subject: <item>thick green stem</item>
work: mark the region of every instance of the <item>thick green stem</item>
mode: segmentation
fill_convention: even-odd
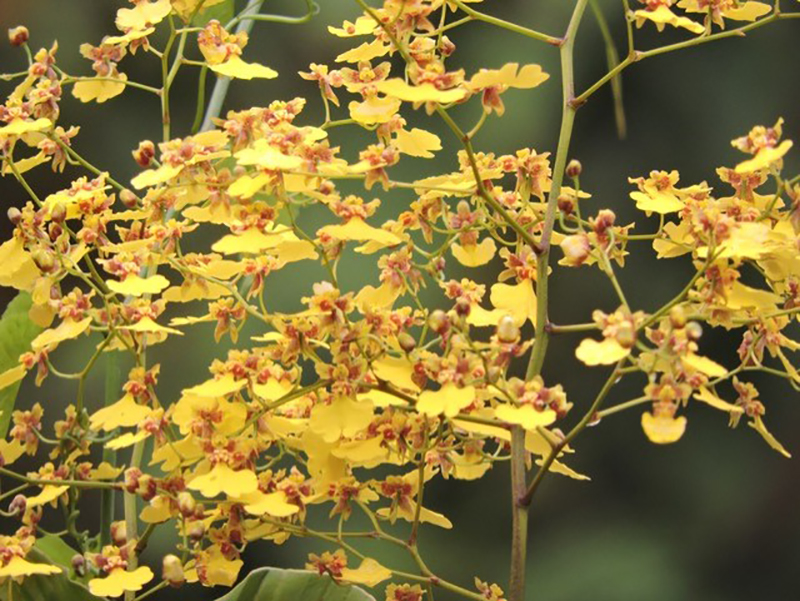
[[[127,541],[135,541],[138,537],[138,520],[137,495],[126,491],[124,494],[124,510]],[[138,468],[141,464],[144,448],[145,441],[139,441],[134,445],[129,466],[131,468]],[[134,547],[129,552],[127,568],[128,571],[134,571],[138,566],[138,556]],[[125,601],[133,601],[135,594],[133,591],[125,591]]]
[[[510,563],[509,594],[509,601],[523,601],[525,597],[528,519],[528,507],[521,502],[526,492],[525,439],[526,432],[521,426],[513,426],[511,433],[511,475],[512,519],[512,547]]]
[[[213,89],[202,125],[200,131],[208,131],[214,127],[214,119],[219,116],[226,98],[231,81],[229,77],[222,76],[218,76]],[[254,21],[251,16],[257,15],[263,4],[263,0],[254,2],[247,6],[237,18],[237,22],[236,33],[249,33],[253,27]]]
[[[576,34],[587,5],[588,0],[577,0],[560,52],[562,79],[562,120],[551,185],[541,237],[537,246],[537,306],[534,346],[529,360],[526,377],[530,379],[540,374],[543,366],[549,338],[548,326],[548,275],[551,239],[555,220],[558,198],[560,194],[575,119],[573,54]],[[525,431],[515,427],[512,431],[511,452],[512,495],[513,510],[512,517],[512,545],[509,586],[509,601],[525,601],[528,509],[529,503],[525,502],[527,476],[525,462]]]
[[[119,354],[114,352],[106,353],[105,368],[105,406],[109,406],[118,400],[118,396],[121,384],[121,372],[119,362]],[[111,489],[101,491],[100,514],[100,539],[101,547],[110,544],[111,540],[110,531],[110,526],[114,518],[114,509],[115,491]],[[102,459],[112,465],[116,465],[116,452],[104,447]]]
[[[536,336],[526,375],[529,379],[541,373],[549,337],[547,325],[548,321],[548,275],[551,239],[555,220],[558,200],[561,190],[572,134],[576,110],[574,102],[574,74],[573,61],[575,37],[588,0],[578,0],[567,31],[564,44],[560,48],[562,79],[562,120],[552,179],[551,189],[548,198],[542,234],[538,245],[537,276],[537,295]]]

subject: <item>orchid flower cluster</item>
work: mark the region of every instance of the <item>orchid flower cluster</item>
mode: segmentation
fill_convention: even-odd
[[[800,177],[783,173],[783,157],[792,149],[779,120],[732,141],[743,160],[716,172],[720,185],[682,183],[676,170],[630,175],[630,201],[649,218],[644,234],[601,207],[581,185],[583,166],[568,155],[575,114],[594,93],[642,60],[800,16],[756,0],[649,0],[636,9],[623,0],[629,49],[622,61],[612,52],[608,73],[578,95],[573,77],[573,47],[588,0],[577,0],[564,36],[550,35],[495,17],[476,0],[353,0],[353,19],[327,29],[351,45],[329,64],[314,63],[298,72],[326,117],[320,124],[305,117],[306,98],[280,99],[252,109],[221,111],[229,80],[279,77],[247,50],[248,33],[257,22],[303,23],[319,12],[309,0],[301,17],[262,14],[257,0],[228,20],[209,18],[226,0],[135,0],[117,11],[115,33],[80,48],[94,75],[70,75],[58,66],[58,46],[33,50],[25,26],[9,29],[9,42],[20,49],[20,70],[0,76],[10,86],[0,111],[1,175],[17,182],[20,202],[5,206],[14,234],[0,245],[0,285],[15,288],[34,333],[15,362],[0,373],[0,389],[13,391],[24,378],[60,378],[71,403],[44,428],[46,403],[17,404],[0,446],[4,531],[0,541],[0,586],[25,588],[29,578],[70,578],[97,596],[141,599],[165,587],[235,585],[249,543],[312,537],[320,546],[304,567],[341,583],[369,587],[388,601],[431,601],[442,592],[480,601],[523,601],[527,511],[542,480],[549,473],[586,481],[570,464],[574,440],[586,427],[622,410],[640,411],[642,432],[655,444],[676,443],[699,404],[718,410],[733,428],[745,422],[782,456],[790,454],[769,431],[767,408],[747,376],[762,371],[800,387],[792,328],[800,312]],[[511,470],[514,527],[508,583],[456,583],[428,569],[418,544],[421,530],[453,527],[446,514],[427,507],[424,492],[431,480],[474,480],[509,465]],[[476,20],[500,27],[560,54],[563,97],[561,137],[553,152],[524,148],[505,155],[473,147],[475,134],[505,113],[504,94],[554,84],[540,65],[513,62],[468,73],[457,65],[460,30]],[[110,104],[122,93],[151,97],[164,131],[161,141],[143,140],[131,155],[142,171],[130,181],[120,181],[80,151],[80,127],[67,120],[69,101]],[[646,312],[630,305],[616,275],[632,248],[648,253],[650,245],[659,258],[691,263],[694,274],[658,311]],[[588,313],[585,323],[558,325],[548,319],[548,279],[553,269],[600,270],[619,299],[616,309]],[[147,362],[149,347],[181,348],[184,332],[195,327],[232,341],[234,349],[214,360],[204,376],[174,399],[158,392],[171,367]],[[576,356],[588,369],[607,369],[608,380],[589,403],[569,400],[566,387],[543,373],[549,338],[573,336]],[[177,73],[199,69],[198,118],[191,132],[173,132],[169,98]],[[44,516],[62,512],[74,556],[67,567],[34,559]],[[271,275],[310,262],[321,267],[319,282],[297,281],[296,306],[288,313],[272,307]],[[703,328],[723,328],[739,335],[738,365],[722,365],[703,350]],[[133,365],[123,380],[107,379],[106,404],[85,394],[87,375],[124,358]],[[382,564],[359,548],[366,537],[407,552],[417,569],[408,573]],[[691,38],[649,50],[636,50],[635,27],[680,27]],[[160,88],[133,81],[124,73],[129,54],[158,65],[164,77]],[[82,168],[84,175],[46,196],[37,192],[38,172]],[[75,527],[83,502],[90,494],[102,497],[100,529],[91,533]],[[359,290],[340,286],[340,271],[375,262],[379,277]],[[154,530],[172,530],[177,544],[166,556],[139,561]],[[94,351],[79,374],[58,370],[59,356],[87,343]],[[460,147],[445,173],[425,172],[425,162],[455,139]],[[370,140],[353,156],[337,147],[337,133],[360,128]],[[618,380],[640,377],[641,396],[611,403]],[[415,111],[454,134],[448,141],[405,120]],[[477,124],[459,125],[453,109],[468,102],[482,106]],[[395,165],[413,163],[422,177],[413,181],[397,180]],[[328,514],[332,527],[322,532],[305,524],[311,514]],[[20,474],[13,465],[26,454],[39,462],[37,469]],[[489,286],[451,273],[495,273]],[[371,524],[367,533],[349,528],[354,513]],[[114,498],[124,498],[124,516],[113,516]],[[310,230],[300,212],[326,224]],[[217,77],[212,97],[206,100],[205,81]]]

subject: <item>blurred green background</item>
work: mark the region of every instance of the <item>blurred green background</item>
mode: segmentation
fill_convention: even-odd
[[[638,409],[612,417],[580,437],[571,466],[593,477],[587,484],[549,475],[533,508],[530,529],[529,598],[544,601],[707,601],[784,600],[800,598],[797,570],[800,557],[800,463],[780,457],[746,426],[729,431],[725,416],[704,407],[692,406],[687,433],[678,444],[662,447],[649,444],[640,429]],[[616,138],[610,89],[605,87],[579,111],[571,155],[584,163],[583,187],[595,195],[584,206],[585,215],[610,206],[623,224],[635,220],[644,233],[656,226],[632,208],[627,177],[647,174],[652,169],[679,169],[684,185],[705,180],[727,194],[714,169],[741,159],[728,142],[756,124],[770,125],[783,115],[787,137],[800,141],[796,58],[800,53],[800,22],[774,24],[749,35],[650,59],[624,72],[624,95],[629,134],[625,141]],[[500,465],[479,482],[435,482],[425,503],[448,514],[456,526],[452,531],[423,530],[421,546],[433,571],[469,587],[473,576],[502,584],[506,581],[510,522],[507,472]],[[555,77],[536,90],[507,92],[505,118],[492,118],[476,139],[476,150],[503,153],[530,146],[541,152],[555,150],[560,116],[558,53],[554,48],[474,22],[451,35],[459,48],[451,63],[472,72],[480,66],[498,67],[508,61],[540,63]],[[311,23],[300,26],[257,24],[243,58],[272,66],[282,74],[276,81],[233,82],[226,106],[236,110],[302,95],[310,99],[302,122],[319,123],[323,111],[314,85],[295,76],[312,62],[329,63],[351,43],[328,35],[325,28],[358,14],[351,0],[320,0],[322,11]],[[129,154],[141,138],[159,139],[158,104],[146,94],[131,90],[104,105],[83,105],[71,99],[65,100],[60,124],[81,124],[77,150],[124,181],[138,171]],[[0,0],[0,29],[22,24],[30,27],[34,49],[60,40],[59,63],[70,74],[89,74],[89,63],[78,55],[78,44],[113,33],[114,11],[124,3],[101,0]],[[183,339],[169,342],[150,354],[162,365],[161,398],[174,398],[182,387],[203,381],[210,360],[224,356],[229,344],[214,345],[210,327],[201,326]],[[651,249],[636,246],[620,278],[634,308],[652,310],[679,291],[692,268],[686,260],[656,263]],[[551,291],[555,298],[551,318],[557,323],[587,322],[593,308],[613,309],[617,306],[607,281],[592,270],[556,270]],[[605,376],[604,369],[582,370],[572,355],[579,338],[565,335],[554,340],[544,372],[549,383],[562,382],[578,411],[592,399]],[[563,32],[574,2],[562,0],[486,0],[481,9],[549,33]],[[768,409],[767,424],[788,449],[800,455],[798,394],[783,382],[753,378]],[[577,89],[583,90],[607,70],[602,40],[591,12],[587,10],[576,46]],[[410,160],[392,173],[402,180],[454,169],[456,142],[435,118],[408,110],[408,121],[439,133],[446,146],[434,161]],[[247,550],[245,570],[262,565],[301,566],[307,553],[325,548],[313,542],[293,540],[283,546],[260,543]],[[271,305],[293,307],[324,274],[311,268],[272,275],[267,288]],[[50,378],[39,391],[26,381],[20,394],[20,404],[42,402],[53,421],[75,394],[71,386]],[[186,135],[194,113],[196,71],[186,68],[174,90],[174,135]],[[722,332],[705,335],[701,350],[733,366],[739,337]],[[133,79],[158,85],[156,59],[139,56],[123,60],[122,69]],[[57,176],[44,167],[36,172],[36,187],[44,194],[67,186],[76,171]],[[622,52],[625,44],[621,2],[600,0]],[[159,599],[214,599],[225,590],[194,587],[160,594]],[[644,49],[684,38],[672,31],[656,36],[649,25],[637,33],[637,47]],[[366,136],[356,130],[338,130],[333,137],[350,160]],[[345,285],[354,287],[376,278],[374,263],[342,271]],[[407,191],[388,194],[375,190],[388,214],[396,214],[413,199]],[[79,368],[90,352],[88,342],[56,357],[63,369]],[[639,396],[644,381],[634,376],[615,389],[609,404]],[[23,54],[0,43],[0,73],[23,68]],[[24,203],[24,193],[8,178],[0,181],[3,207]],[[302,1],[267,1],[265,11],[295,15],[302,10]],[[103,373],[96,369],[89,388],[90,409],[101,404]],[[144,557],[154,563],[170,541],[166,532],[155,537]],[[455,114],[468,127],[481,110],[475,101]],[[406,559],[379,553],[380,558],[400,569]],[[2,219],[2,240],[9,236],[9,224]],[[93,527],[91,509],[82,526]],[[316,223],[312,213],[304,217],[310,227]],[[11,296],[4,289],[1,307]]]

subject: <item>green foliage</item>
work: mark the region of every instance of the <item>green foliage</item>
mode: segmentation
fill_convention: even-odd
[[[32,303],[30,295],[25,292],[20,292],[9,304],[0,321],[0,373],[17,366],[19,362],[19,356],[29,350],[31,341],[41,332],[41,328],[35,325],[27,316]],[[20,384],[16,383],[0,390],[0,436],[5,437],[9,427],[12,412],[14,408]]]
[[[192,20],[192,24],[196,26],[204,26],[210,21],[215,19],[224,24],[233,19],[235,11],[235,0],[225,0],[225,1],[205,9]]]
[[[338,585],[329,576],[321,576],[309,571],[272,568],[261,568],[253,571],[226,595],[221,597],[216,601],[376,601],[373,597],[357,586]]]

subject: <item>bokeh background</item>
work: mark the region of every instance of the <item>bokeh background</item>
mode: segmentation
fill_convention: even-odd
[[[800,463],[776,455],[750,428],[728,429],[724,414],[693,405],[686,434],[678,444],[662,447],[650,444],[641,431],[638,410],[615,415],[579,438],[571,465],[592,477],[592,482],[576,482],[557,475],[548,476],[533,508],[530,529],[529,598],[544,601],[775,601],[797,599],[800,552]],[[748,35],[650,59],[626,70],[623,85],[629,136],[622,141],[616,135],[610,89],[605,87],[579,111],[571,155],[584,163],[582,186],[594,195],[584,206],[585,215],[610,206],[623,224],[635,220],[644,233],[656,226],[634,210],[627,178],[658,169],[679,169],[684,185],[704,180],[724,191],[714,169],[741,159],[728,142],[756,124],[770,125],[783,115],[787,137],[800,140],[796,57],[800,54],[800,21],[775,24]],[[473,575],[502,584],[506,581],[510,522],[507,469],[500,465],[479,482],[435,482],[425,502],[453,519],[453,531],[422,530],[422,546],[432,570],[470,587]],[[460,49],[451,61],[471,73],[480,66],[497,67],[509,61],[539,63],[555,77],[536,90],[507,92],[505,118],[492,117],[476,139],[476,149],[500,154],[531,146],[540,152],[555,150],[561,109],[556,49],[476,22],[460,28],[451,36]],[[268,64],[282,74],[276,81],[234,82],[226,105],[235,110],[301,95],[310,99],[303,119],[318,123],[323,111],[314,85],[295,75],[313,62],[330,63],[350,42],[327,35],[326,26],[358,15],[352,0],[321,0],[321,13],[301,27],[257,23],[244,58]],[[76,148],[91,160],[124,181],[138,172],[129,154],[141,138],[159,139],[158,105],[149,95],[132,90],[104,105],[83,105],[69,98],[64,102],[61,123],[82,125]],[[0,30],[22,23],[30,27],[34,49],[59,39],[59,64],[70,74],[90,74],[88,63],[79,56],[78,44],[113,33],[114,12],[124,2],[101,0],[0,0]],[[161,398],[177,398],[179,389],[203,380],[210,360],[224,356],[230,343],[214,344],[210,329],[202,326],[179,341],[169,342],[150,354],[162,365]],[[658,262],[644,244],[633,251],[620,277],[633,307],[652,311],[681,288],[692,268],[687,261]],[[552,319],[557,323],[587,322],[593,308],[613,309],[617,306],[607,281],[589,269],[557,270],[554,277]],[[572,353],[579,337],[556,337],[544,371],[548,382],[562,382],[578,411],[590,402],[604,378],[603,370],[580,369]],[[769,427],[790,451],[800,455],[800,396],[783,382],[753,378],[767,407]],[[482,10],[551,33],[564,32],[573,1],[486,0]],[[603,42],[591,11],[586,12],[576,49],[577,88],[583,90],[606,71]],[[438,121],[419,112],[408,120],[440,134],[446,145],[435,160],[410,162],[392,173],[401,180],[454,169],[456,143]],[[325,274],[310,267],[272,275],[267,290],[272,306],[291,308]],[[245,569],[268,565],[300,567],[309,551],[324,550],[318,543],[292,540],[280,547],[261,543],[248,549]],[[40,400],[55,420],[76,391],[51,377],[40,390],[27,381],[20,392],[20,405]],[[186,135],[195,111],[196,72],[187,68],[174,89],[174,135]],[[710,333],[702,341],[702,350],[734,366],[738,335]],[[126,58],[121,67],[133,79],[158,85],[155,58]],[[44,194],[66,187],[79,171],[58,175],[40,167],[34,184]],[[617,0],[600,0],[622,52],[625,46],[622,7]],[[374,281],[377,270],[368,260],[342,272],[345,287]],[[90,352],[90,342],[69,347],[55,359],[66,370],[80,367]],[[644,49],[684,38],[671,31],[657,36],[648,25],[637,33],[637,47]],[[159,595],[158,599],[215,599],[225,590],[194,587]],[[25,202],[22,190],[8,178],[0,180],[2,208]],[[0,73],[24,67],[23,54],[0,43]],[[609,404],[638,396],[644,383],[640,376],[617,386]],[[334,135],[350,158],[366,136],[361,132],[340,130]],[[386,210],[394,214],[413,199],[408,192],[380,194]],[[172,541],[167,532],[156,534],[144,558],[154,563]],[[89,386],[89,408],[102,403],[103,369],[96,369]],[[274,0],[264,6],[269,12],[295,14],[303,9],[300,0]],[[474,122],[481,108],[475,102],[455,113],[465,126]],[[406,559],[376,551],[381,559],[400,568]],[[91,505],[82,527],[94,527]],[[308,228],[315,226],[315,214],[302,215]],[[2,218],[2,240],[11,230]],[[0,308],[12,297],[3,289]],[[15,527],[3,520],[3,531]]]

